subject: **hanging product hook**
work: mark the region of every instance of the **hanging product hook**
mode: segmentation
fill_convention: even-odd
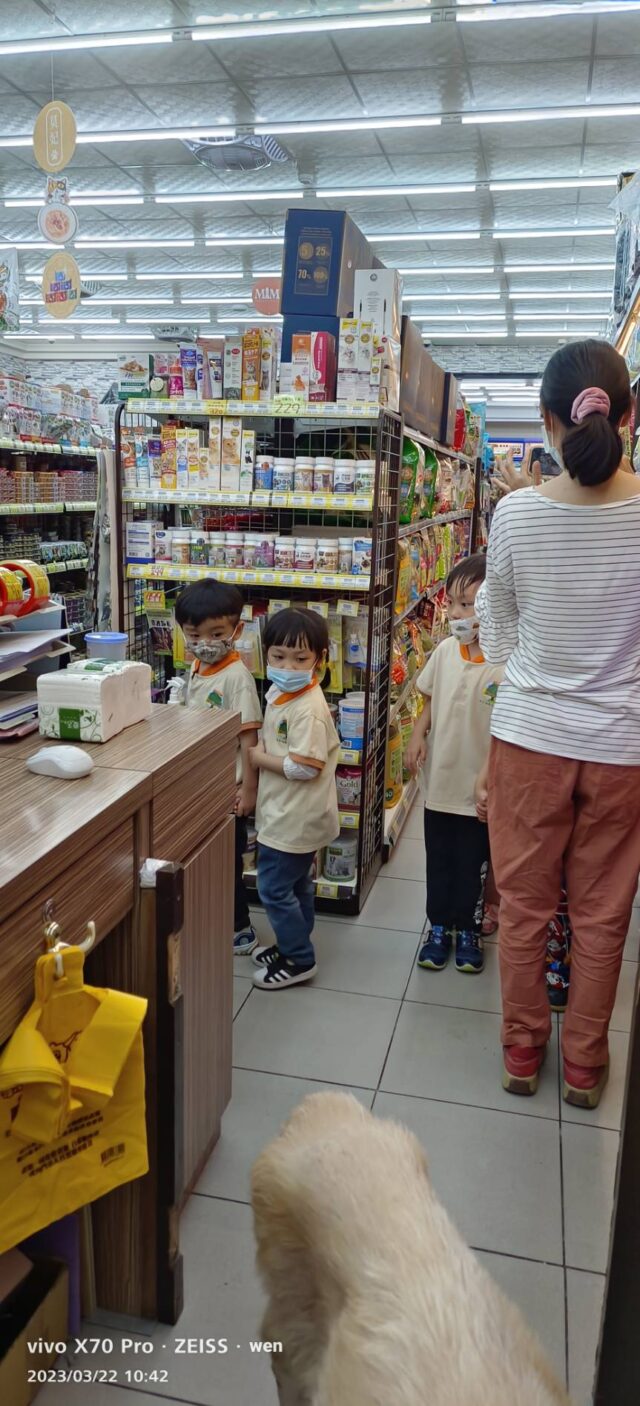
[[[53,904],[47,903],[42,913],[45,919],[44,934],[47,951],[55,953],[55,975],[60,978],[64,975],[64,967],[62,956],[64,949],[72,946],[77,947],[86,954],[94,947],[96,936],[96,923],[92,920],[87,921],[86,935],[81,941],[71,944],[63,941],[61,927],[53,918]]]

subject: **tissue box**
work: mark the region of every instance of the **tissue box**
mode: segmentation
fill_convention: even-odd
[[[151,670],[149,665],[131,661],[110,661],[93,659],[78,661],[64,670],[39,676],[37,683],[39,730],[42,736],[73,742],[104,742],[124,729],[148,717],[151,712]]]

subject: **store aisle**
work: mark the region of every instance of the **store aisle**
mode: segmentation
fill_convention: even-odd
[[[560,1099],[557,1036],[535,1099],[516,1099],[500,1090],[499,1005],[496,943],[488,943],[485,973],[478,978],[459,975],[452,966],[440,975],[417,971],[414,962],[424,915],[422,815],[416,806],[390,863],[383,871],[362,914],[355,920],[318,919],[317,938],[320,972],[312,986],[268,996],[251,988],[248,967],[236,960],[233,1099],[224,1121],[222,1138],[185,1213],[182,1230],[186,1308],[177,1331],[137,1325],[154,1350],[120,1353],[120,1335],[112,1333],[117,1349],[106,1364],[118,1372],[119,1388],[91,1386],[91,1406],[149,1406],[161,1399],[204,1406],[277,1406],[269,1365],[249,1345],[259,1334],[261,1294],[254,1272],[248,1173],[256,1154],[303,1095],[326,1084],[342,1084],[382,1114],[400,1118],[418,1134],[426,1149],[435,1186],[465,1236],[503,1289],[519,1304],[562,1376],[567,1371],[576,1406],[589,1406],[605,1273],[626,1054],[640,931],[640,909],[635,909],[612,1027],[612,1079],[595,1115],[568,1108]],[[175,1353],[176,1338],[228,1338],[227,1354]],[[124,1371],[167,1371],[167,1382],[141,1381],[134,1392],[124,1386]],[[65,1388],[65,1402],[85,1403],[88,1389]],[[60,1402],[59,1387],[45,1388],[42,1406]],[[259,912],[256,925],[266,935],[266,920]]]

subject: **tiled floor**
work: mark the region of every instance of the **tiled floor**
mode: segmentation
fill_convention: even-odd
[[[222,1137],[187,1208],[182,1224],[186,1304],[177,1332],[142,1323],[123,1354],[119,1332],[112,1333],[117,1350],[106,1364],[119,1373],[119,1386],[64,1387],[65,1406],[157,1406],[158,1400],[208,1406],[277,1406],[269,1365],[248,1346],[258,1336],[262,1302],[254,1266],[248,1175],[254,1157],[306,1092],[331,1084],[345,1085],[370,1108],[408,1123],[425,1145],[435,1186],[466,1238],[499,1284],[521,1307],[571,1391],[576,1406],[589,1406],[604,1284],[627,1047],[640,933],[640,909],[635,909],[612,1026],[612,1077],[596,1115],[569,1109],[560,1099],[557,1030],[536,1098],[527,1100],[507,1096],[501,1088],[499,993],[496,943],[487,944],[487,966],[481,977],[419,972],[414,965],[424,914],[422,816],[414,810],[392,860],[378,880],[362,914],[355,920],[320,918],[316,928],[319,973],[312,986],[269,996],[250,987],[248,960],[235,961],[234,1096],[224,1120]],[[227,1354],[176,1353],[177,1336],[229,1339]],[[134,1392],[123,1383],[125,1370],[167,1373],[167,1381],[139,1381]],[[46,1406],[61,1402],[58,1387],[47,1387],[40,1398]],[[262,913],[255,920],[264,936],[269,931]]]

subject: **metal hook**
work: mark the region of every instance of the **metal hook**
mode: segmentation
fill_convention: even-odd
[[[96,938],[96,923],[92,920],[87,921],[86,936],[81,941],[72,944],[65,942],[62,938],[61,929],[57,922],[52,920],[45,925],[44,933],[47,950],[55,954],[55,976],[61,979],[64,975],[63,950],[72,946],[77,947],[86,954],[93,948]]]

